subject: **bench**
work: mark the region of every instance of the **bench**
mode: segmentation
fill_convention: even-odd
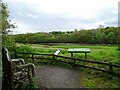
[[[35,68],[34,64],[30,63],[26,64],[25,63],[23,59],[11,59],[10,55],[9,54],[9,50],[8,52],[7,48],[3,47],[2,50],[2,62],[3,72],[2,85],[2,89],[5,90],[13,90],[15,88],[19,88],[24,86],[30,84],[30,83],[32,79],[32,77],[36,76],[35,75],[35,71],[34,68]]]

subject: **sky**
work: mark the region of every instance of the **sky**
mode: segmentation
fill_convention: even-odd
[[[99,25],[104,25],[105,27],[110,26],[110,27],[114,26],[118,26],[118,1],[120,0],[4,0],[4,1],[8,6],[8,7],[10,14],[10,18],[12,21],[12,23],[16,23],[15,26],[16,24],[18,28],[17,28],[13,30],[14,32],[12,33],[29,33],[42,32],[61,31],[72,31],[75,29],[81,30],[82,29],[93,29],[98,28]]]

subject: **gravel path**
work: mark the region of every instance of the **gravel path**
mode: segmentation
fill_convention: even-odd
[[[37,66],[36,69],[36,73],[37,81],[39,85],[40,88],[81,88],[80,83],[80,78],[81,76],[80,71],[72,69],[62,67],[49,65],[47,66],[48,65],[44,65],[42,66]]]

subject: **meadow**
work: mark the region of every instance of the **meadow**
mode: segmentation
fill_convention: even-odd
[[[52,54],[56,51],[56,50],[61,49],[61,51],[59,55],[64,56],[71,57],[71,54],[67,52],[68,48],[90,48],[90,53],[87,54],[87,59],[90,60],[105,62],[112,62],[114,64],[120,64],[120,52],[116,49],[118,49],[117,45],[91,45],[75,44],[68,44],[70,43],[64,44],[65,43],[59,44],[50,44],[52,43],[48,44],[49,43],[45,44],[23,44],[17,43],[17,47],[18,46],[26,45],[32,47],[33,51],[37,53]],[[98,87],[101,88],[112,88],[110,87],[114,88],[119,87],[120,78],[118,78],[112,75],[109,75],[105,73],[97,73],[97,71],[92,70],[83,68],[81,69],[84,74],[83,73],[83,78],[81,82],[81,84],[83,87],[98,88]],[[75,53],[74,56],[74,58],[77,58],[84,59],[84,53]],[[117,72],[119,72],[118,70],[120,69],[116,69]],[[36,65],[40,65],[38,63],[38,61]],[[92,66],[92,64],[89,64],[89,66]],[[96,67],[98,67],[98,65],[93,66]],[[62,66],[65,66],[63,63]],[[81,63],[84,64],[86,63]],[[57,62],[56,64],[58,64]]]
[[[74,44],[54,44],[56,45],[52,44],[26,44],[25,45],[27,45],[31,46],[34,50],[34,52],[41,53],[46,53],[53,54],[56,50],[61,49],[61,51],[59,55],[63,56],[67,56],[70,57],[71,55],[68,51],[67,52],[68,48],[90,48],[90,53],[87,54],[87,59],[90,60],[100,61],[107,62],[112,62],[114,64],[120,64],[120,60],[119,62],[120,56],[120,52],[116,49],[118,49],[117,45],[112,45],[114,46],[108,45],[110,46],[106,45],[108,46],[102,45],[90,45]],[[75,58],[79,58],[84,59],[84,53],[75,53],[74,56]],[[25,44],[23,44],[17,44],[17,46],[24,45]]]

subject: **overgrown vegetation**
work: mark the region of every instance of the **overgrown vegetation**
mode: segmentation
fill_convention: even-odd
[[[22,34],[14,35],[16,42],[21,43],[28,43],[32,44],[36,43],[34,44],[45,43],[78,43],[85,44],[83,43],[88,44],[116,44],[120,41],[119,38],[120,40],[119,36],[120,38],[119,33],[120,35],[119,31],[120,27],[108,27],[104,28],[93,29],[87,30],[77,30],[64,32],[58,31],[55,32],[55,31],[47,33],[41,33],[43,32],[36,33],[32,33]]]
[[[31,48],[29,45],[20,45],[22,46],[18,46],[16,49],[16,52],[33,52],[32,46]]]
[[[104,73],[101,72],[101,74],[98,70],[99,73],[98,74],[96,73],[95,75],[95,71],[91,70],[84,70],[84,72],[83,76],[81,80],[81,84],[83,87],[90,88],[120,88],[119,84],[120,86],[120,79],[119,78],[112,75],[108,75]]]

